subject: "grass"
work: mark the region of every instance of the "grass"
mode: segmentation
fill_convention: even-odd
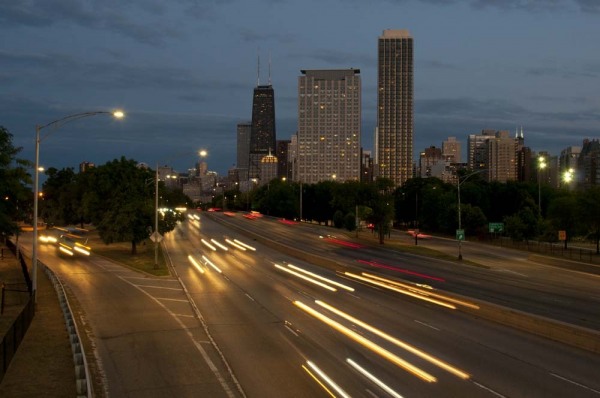
[[[100,238],[95,230],[91,230],[88,234],[88,245],[92,247],[92,255],[97,254],[108,258],[113,261],[120,263],[134,269],[156,276],[166,276],[170,274],[165,261],[161,246],[159,244],[158,257],[158,267],[156,270],[154,265],[155,259],[154,243],[148,239],[137,245],[137,252],[135,255],[131,254],[131,242],[119,242],[106,245]]]

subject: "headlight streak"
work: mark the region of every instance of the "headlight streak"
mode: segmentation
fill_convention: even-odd
[[[312,362],[307,360],[307,365],[323,379],[329,386],[330,387],[342,397],[347,398],[351,398],[350,396],[319,368],[313,363]]]
[[[252,251],[256,251],[257,250],[253,247],[244,243],[245,242],[240,241],[236,239],[234,239],[234,242]]]
[[[294,303],[295,305],[309,314],[325,323],[339,332],[345,335],[351,339],[376,353],[398,366],[427,382],[436,382],[437,380],[434,376],[411,364],[357,333],[319,312],[301,302],[296,300]]]
[[[336,397],[327,387],[318,377],[316,377],[303,363],[302,367],[313,379],[314,380],[333,398],[337,398]]]
[[[205,264],[207,264],[209,265],[219,273],[222,273],[222,271],[213,263],[209,260],[206,256],[202,255],[202,259],[204,260]]]
[[[200,273],[204,274],[205,272],[204,270],[199,263],[197,263],[195,259],[190,255],[188,255],[188,259],[192,264]]]
[[[201,242],[206,246],[212,250],[215,251],[217,250],[216,247],[215,247],[207,241],[205,239],[201,239]]]
[[[275,267],[281,270],[296,276],[307,281],[322,287],[328,290],[335,292],[338,290],[335,288],[308,277],[304,275],[282,266],[278,264],[274,264]]]
[[[374,261],[356,260],[360,263],[368,265],[375,267],[387,269],[402,273],[403,273],[419,277],[427,279],[435,280],[441,282],[445,282],[445,279],[428,275],[405,269],[399,268],[392,266],[378,263]]]
[[[403,294],[422,300],[445,307],[451,309],[456,309],[456,307],[450,304],[445,303],[437,300],[426,297],[421,294],[414,293],[394,286],[361,276],[347,272],[343,273],[350,277],[381,287]]]
[[[424,295],[431,296],[441,299],[470,308],[475,309],[480,309],[477,305],[450,297],[437,293],[432,292],[430,287],[425,291],[413,286],[406,284],[393,280],[388,279],[366,273],[361,274],[365,276],[374,279],[383,281],[391,284],[409,289],[414,290]]]
[[[59,250],[62,252],[71,256],[75,256],[74,255],[73,251],[71,251],[71,248],[65,245],[61,244],[59,244]]]
[[[79,246],[75,246],[74,245],[73,250],[78,252],[79,253],[83,254],[87,256],[90,256],[91,252]]]
[[[424,352],[372,326],[330,305],[319,300],[316,300],[315,303],[343,318],[367,330],[388,341],[437,366],[463,379],[469,379],[470,375]]]
[[[319,275],[303,269],[299,267],[295,266],[291,264],[287,264],[288,266],[289,267],[293,269],[311,276],[320,280],[324,281],[333,285],[349,291],[354,292],[355,289],[351,287],[342,284],[329,279]]]
[[[390,395],[395,398],[403,398],[403,397],[369,372],[363,368],[351,359],[347,357],[347,362],[355,369],[364,376]]]
[[[225,251],[228,251],[228,248],[216,240],[215,239],[211,239],[211,241],[212,243],[220,248]]]
[[[248,250],[246,248],[234,242],[229,239],[225,239],[226,242],[232,246],[240,250],[244,251]]]

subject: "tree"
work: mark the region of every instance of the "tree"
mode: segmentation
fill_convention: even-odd
[[[378,178],[372,186],[370,202],[369,206],[372,210],[372,212],[367,219],[367,221],[373,223],[378,232],[380,244],[384,244],[384,240],[385,234],[389,232],[394,218],[394,206],[393,197],[391,193],[393,188],[393,181],[386,178]]]
[[[94,191],[89,193],[85,200],[87,211],[96,227],[102,240],[107,244],[127,241],[131,242],[131,253],[136,254],[138,244],[147,238],[154,222],[154,173],[150,170],[138,167],[134,160],[128,160],[123,157],[119,160],[114,160],[96,168],[89,170],[87,175],[89,185],[94,187]]]
[[[578,197],[578,218],[580,223],[588,231],[588,236],[595,240],[596,248],[596,254],[600,254],[600,187],[596,186],[593,186],[582,192]]]
[[[17,222],[25,219],[30,212],[33,195],[27,185],[31,183],[31,176],[27,173],[27,168],[31,167],[31,162],[16,157],[22,149],[21,147],[15,147],[12,142],[13,136],[5,127],[0,126],[0,234],[3,236],[11,236],[19,232],[19,230]]]
[[[342,211],[341,210],[337,210],[334,214],[333,217],[333,221],[334,227],[339,229],[343,227],[344,225],[344,215]]]
[[[561,230],[566,230],[566,238],[564,242],[564,248],[567,249],[568,241],[575,232],[578,224],[577,219],[577,200],[575,196],[571,194],[567,194],[556,198],[548,205],[547,216],[550,226],[550,230],[556,239],[556,231]]]

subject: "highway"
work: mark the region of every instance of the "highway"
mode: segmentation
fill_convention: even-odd
[[[480,263],[483,267],[428,258],[390,250],[385,245],[376,247],[349,247],[340,230],[308,224],[293,224],[266,217],[253,220],[244,219],[239,213],[236,217],[226,217],[219,213],[213,213],[214,217],[219,217],[221,221],[233,224],[286,245],[295,247],[299,245],[306,251],[338,261],[341,265],[354,266],[360,265],[382,273],[418,283],[424,283],[443,290],[475,298],[596,330],[600,330],[600,276],[571,271],[528,261],[527,253],[485,245],[471,245],[467,242],[463,244],[464,258]],[[420,242],[448,253],[448,247],[456,248],[456,241],[438,239],[433,242]],[[331,234],[340,234],[332,240]],[[413,238],[401,238],[408,242]]]
[[[224,354],[247,396],[327,396],[326,388],[335,396],[344,396],[471,397],[600,396],[600,385],[595,375],[600,359],[595,355],[475,318],[446,307],[392,291],[348,275],[349,267],[334,270],[321,268],[261,245],[204,215],[200,221],[188,221],[167,237],[166,246],[177,273],[203,317],[210,334]],[[263,235],[281,235],[274,222],[261,220],[256,225]],[[255,247],[256,251],[239,249],[225,242],[235,239]],[[295,247],[304,247],[300,239],[295,239]],[[315,251],[329,252],[312,243]],[[319,371],[333,380],[330,385]],[[378,269],[373,274],[384,276]],[[316,282],[337,290],[330,290]]]
[[[165,237],[164,245],[174,275],[162,278],[146,276],[97,256],[73,258],[61,258],[49,247],[42,247],[39,258],[57,273],[78,302],[77,318],[92,342],[102,377],[96,383],[104,386],[107,396],[129,397],[192,396],[231,397],[347,397],[600,397],[600,356],[492,323],[454,309],[472,303],[452,301],[442,294],[427,299],[415,289],[468,285],[471,272],[477,285],[486,271],[514,279],[518,274],[469,266],[456,266],[442,261],[395,254],[379,248],[353,247],[317,235],[323,231],[305,226],[283,224],[273,220],[244,220],[218,215],[220,223],[201,212],[201,221],[186,221]],[[282,240],[296,248],[335,258],[339,267],[319,267],[263,245],[223,223],[227,221],[252,228],[259,234]],[[399,280],[419,282],[421,286],[401,287]],[[395,270],[400,261],[404,272]]]

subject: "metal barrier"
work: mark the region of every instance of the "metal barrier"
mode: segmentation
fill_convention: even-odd
[[[76,323],[73,318],[72,311],[65,293],[64,287],[58,278],[50,268],[43,266],[46,273],[53,285],[57,293],[60,306],[64,316],[69,339],[71,346],[75,371],[77,397],[92,397],[92,392],[91,383],[88,366],[85,354],[79,335],[78,329]]]
[[[26,304],[2,339],[0,346],[0,380],[1,382],[15,354],[27,331],[35,314],[35,304],[33,299],[30,296]]]

